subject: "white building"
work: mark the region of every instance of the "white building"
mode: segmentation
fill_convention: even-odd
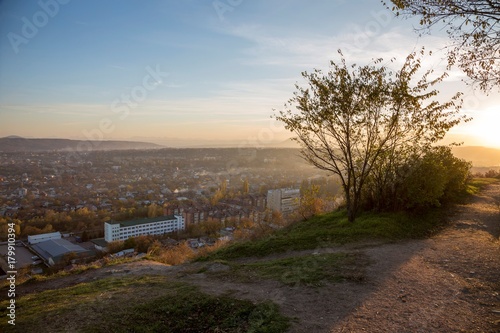
[[[18,196],[22,198],[26,196],[28,192],[29,191],[25,188],[20,188],[19,191]]]
[[[300,189],[286,188],[288,189],[281,189],[269,190],[267,196],[267,207],[273,211],[277,211],[286,214],[292,213],[294,211],[299,207],[300,201]]]
[[[33,244],[35,244],[46,241],[51,240],[61,239],[61,233],[59,232],[54,232],[52,233],[40,234],[38,235],[28,236],[28,243],[32,245]]]
[[[119,222],[106,222],[104,226],[105,241],[109,243],[113,241],[123,241],[129,238],[144,235],[161,235],[179,230],[184,230],[185,228],[184,218],[179,215],[174,215],[170,216],[167,216],[152,218]]]

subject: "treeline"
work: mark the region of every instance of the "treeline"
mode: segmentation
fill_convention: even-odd
[[[480,172],[475,174],[476,177],[485,178],[499,178],[500,180],[500,170],[496,170],[490,169],[492,170],[489,170],[484,173],[480,173]]]
[[[415,152],[405,158],[400,155],[391,157],[387,155],[385,159],[379,159],[372,172],[367,178],[360,196],[360,211],[398,212],[399,211],[418,212],[463,200],[468,192],[468,183],[472,179],[471,168],[471,163],[453,156],[450,146],[437,146],[424,151],[420,155]],[[341,190],[337,188],[335,191],[327,190],[329,184],[324,178],[313,182],[302,184],[300,204],[296,214],[298,219],[305,220],[319,214],[331,211],[343,203]],[[500,172],[491,170],[482,175],[475,175],[489,178],[500,177]],[[330,187],[335,184],[339,187],[339,180],[330,180]]]

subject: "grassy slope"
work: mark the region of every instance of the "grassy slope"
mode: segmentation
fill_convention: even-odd
[[[401,213],[365,213],[358,217],[354,223],[348,223],[346,213],[342,211],[330,213],[315,217],[305,221],[293,224],[268,236],[258,240],[232,244],[198,260],[228,260],[246,257],[261,257],[276,253],[292,251],[324,248],[349,243],[370,240],[389,242],[405,239],[426,237],[436,231],[443,221],[443,210],[435,210],[422,215],[412,215]]]
[[[468,184],[467,193],[471,195],[479,193],[482,189],[488,185],[499,182],[500,180],[496,178],[475,178]]]
[[[231,269],[214,273],[204,270],[200,271],[225,280],[234,280],[245,283],[254,283],[261,280],[268,279],[278,281],[284,285],[295,287],[303,285],[314,287],[318,287],[322,286],[326,283],[335,283],[345,281],[360,282],[364,280],[366,267],[369,263],[368,259],[363,255],[358,253],[327,253],[307,255],[262,261],[244,264],[227,261],[217,261],[220,263],[228,265]]]
[[[71,287],[40,292],[17,298],[16,307],[16,327],[7,325],[6,320],[0,321],[0,331],[5,332],[173,332],[239,332],[243,331],[262,332],[284,332],[289,324],[288,319],[279,314],[277,306],[271,303],[253,304],[249,301],[238,300],[223,296],[217,297],[202,293],[195,287],[182,283],[169,281],[160,276],[144,276],[140,277],[109,278],[76,285]],[[0,315],[5,319],[7,302],[3,300],[0,304]]]
[[[254,241],[235,243],[214,252],[208,256],[199,258],[200,261],[211,260],[228,260],[247,257],[261,257],[276,253],[301,250],[316,249],[356,242],[371,240],[387,242],[416,238],[422,238],[431,235],[441,228],[445,222],[447,212],[447,208],[437,208],[422,214],[394,213],[365,213],[360,215],[354,223],[348,223],[346,211],[339,211],[314,217],[306,221],[295,223],[264,238]],[[475,178],[468,184],[467,195],[476,194],[489,184],[500,182],[495,178]]]

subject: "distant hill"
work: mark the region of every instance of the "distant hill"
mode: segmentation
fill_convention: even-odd
[[[453,147],[452,150],[454,155],[459,158],[472,162],[474,167],[500,167],[500,149],[491,148],[480,146],[460,146],[458,147]],[[278,148],[301,148],[296,142],[290,140],[286,140],[279,143],[271,145],[270,146]]]
[[[141,149],[153,149],[166,148],[163,146],[145,142],[121,141],[91,141],[81,140],[59,139],[31,139],[14,136],[10,136],[8,137],[0,138],[0,152],[30,152],[53,151],[57,151],[86,150],[118,150]]]
[[[455,147],[452,149],[455,156],[472,162],[474,167],[491,167],[500,166],[500,149],[490,148],[478,146],[462,146],[460,147]]]

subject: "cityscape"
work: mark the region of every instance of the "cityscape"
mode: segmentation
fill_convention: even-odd
[[[489,0],[284,0],[147,0],[1,0],[0,5],[0,332],[163,333],[301,333],[500,332],[500,3]]]
[[[302,160],[295,149],[218,149],[163,149],[147,150],[99,151],[88,153],[80,160],[73,160],[68,152],[3,153],[0,180],[0,213],[2,233],[6,237],[9,223],[15,220],[21,239],[39,234],[56,233],[75,236],[78,242],[106,238],[107,242],[125,239],[129,237],[105,238],[105,226],[117,221],[123,221],[177,215],[182,221],[181,225],[158,232],[140,232],[133,236],[153,234],[158,235],[170,234],[174,231],[186,231],[203,222],[218,221],[221,229],[237,226],[245,219],[258,223],[270,218],[271,212],[279,212],[285,219],[292,219],[300,206],[301,193],[315,183],[323,184],[322,197],[335,201],[339,199],[339,184],[331,177],[313,168]]]

